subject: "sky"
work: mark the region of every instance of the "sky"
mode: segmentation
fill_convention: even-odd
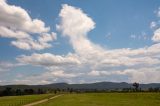
[[[144,83],[160,83],[160,5],[160,1],[158,0],[134,0],[78,0],[0,0],[0,85],[17,84],[30,84],[28,85],[46,84],[62,82],[71,83],[89,83],[105,81],[118,82],[126,82],[131,83],[135,82]]]

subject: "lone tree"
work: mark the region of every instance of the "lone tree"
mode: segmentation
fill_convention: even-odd
[[[138,90],[139,85],[140,84],[136,82],[132,84],[134,85],[132,86],[134,86],[136,91]]]

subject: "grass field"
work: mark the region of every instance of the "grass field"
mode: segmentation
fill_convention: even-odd
[[[54,95],[52,94],[42,94],[40,95],[36,95],[22,96],[12,96],[0,97],[0,106],[21,106],[25,104],[40,100],[51,97],[52,96]]]
[[[44,103],[36,106],[160,106],[160,93],[87,93],[89,94],[85,93],[87,94],[66,94],[62,96],[49,101],[46,103]]]
[[[83,94],[66,94],[57,98],[52,99],[47,102],[37,105],[38,106],[160,106],[160,93],[85,93]],[[0,106],[21,106],[25,104],[40,100],[51,97],[54,94],[42,94],[44,95],[39,95],[21,96],[16,96],[0,97]]]

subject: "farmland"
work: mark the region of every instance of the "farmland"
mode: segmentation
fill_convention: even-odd
[[[160,106],[160,93],[144,93],[141,92],[137,93],[85,93],[75,94],[77,93],[69,94],[65,94],[56,98],[52,99],[51,99],[48,101],[47,102],[36,105],[37,106]],[[24,104],[30,103],[36,101],[51,97],[54,95],[52,94],[42,94],[44,95],[39,95],[21,96],[14,96],[4,97],[0,97],[0,106],[21,106]]]
[[[83,94],[67,94],[58,98],[56,98],[40,105],[36,105],[39,106],[160,106],[160,93],[85,93]]]
[[[0,97],[0,106],[21,106],[25,104],[40,100],[51,97],[54,95],[52,94],[43,94],[39,95],[35,95],[21,96],[12,96]]]

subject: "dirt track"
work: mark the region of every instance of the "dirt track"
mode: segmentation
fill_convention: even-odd
[[[44,99],[39,101],[33,102],[22,106],[32,106],[42,103],[46,102],[50,100],[58,97],[63,95],[62,93],[61,95],[57,95],[49,98],[50,99]]]

